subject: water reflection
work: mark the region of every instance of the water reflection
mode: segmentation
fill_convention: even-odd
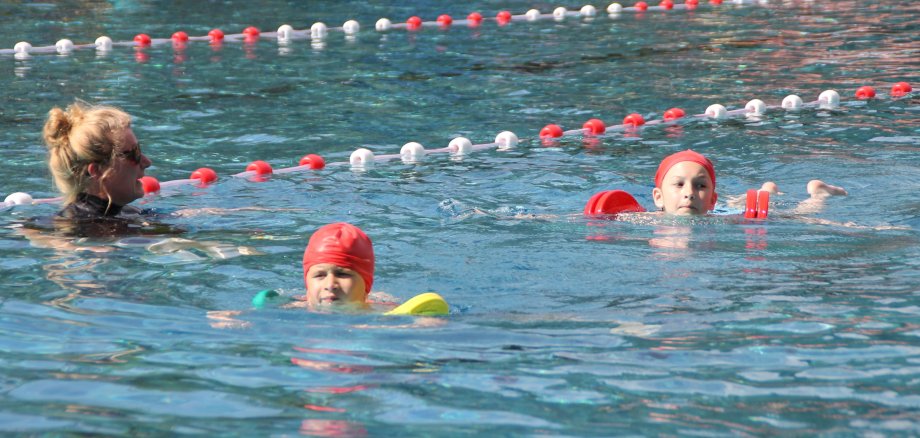
[[[281,56],[285,56],[290,55],[294,53],[289,40],[278,39],[278,54]]]
[[[31,70],[31,66],[27,65],[28,64],[25,64],[21,65],[17,65],[14,69],[14,73],[17,77],[22,78],[26,78],[26,77]]]
[[[145,63],[149,62],[150,56],[147,52],[147,51],[141,48],[135,48],[134,57],[135,61],[138,63]]]
[[[666,226],[662,227],[656,227],[653,232],[655,237],[649,239],[649,244],[652,248],[667,250],[656,253],[659,257],[667,259],[678,259],[688,257],[688,251],[686,251],[690,246],[690,237],[693,230],[689,227],[673,226]]]
[[[301,435],[324,437],[364,437],[369,435],[367,430],[362,424],[350,421],[342,420],[306,419],[301,424],[299,431]]]
[[[187,47],[187,43],[183,41],[172,41],[173,51],[173,63],[177,65],[184,63],[188,60],[188,56],[186,52]]]

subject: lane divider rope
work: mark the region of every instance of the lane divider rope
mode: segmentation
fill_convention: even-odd
[[[719,120],[735,117],[760,117],[773,110],[797,111],[804,109],[833,109],[841,106],[841,96],[836,90],[826,90],[819,94],[817,100],[805,103],[798,95],[787,95],[779,105],[769,105],[759,99],[752,99],[742,108],[730,110],[720,104],[710,104],[703,113],[688,115],[682,108],[671,108],[663,112],[661,119],[646,120],[642,115],[635,113],[627,115],[620,124],[606,125],[601,119],[593,118],[584,123],[581,128],[566,130],[555,124],[548,124],[538,132],[537,139],[549,141],[568,136],[600,136],[615,132],[633,133],[649,127],[674,125],[697,120]],[[375,155],[370,149],[360,148],[351,153],[348,162],[336,162],[327,165],[331,167],[348,166],[358,170],[370,168],[376,163],[399,159],[406,163],[421,162],[425,156],[444,153],[456,156],[464,156],[476,151],[489,149],[506,150],[514,148],[520,141],[519,137],[511,131],[501,131],[491,143],[474,144],[466,137],[453,138],[446,147],[435,149],[425,149],[420,143],[414,142],[405,143],[398,154]],[[268,175],[324,169],[327,164],[324,158],[315,154],[307,154],[300,159],[297,166],[275,169],[267,162],[259,160],[250,163],[244,171],[230,176],[236,178],[245,178],[257,181],[265,181]],[[189,178],[160,182],[150,175],[141,179],[146,194],[156,193],[162,189],[190,184],[205,186],[218,180],[218,176],[211,168],[203,167],[192,172]],[[913,96],[912,86],[906,82],[899,82],[892,85],[888,95],[878,95],[872,86],[861,86],[853,94],[855,101],[851,103],[858,106],[860,101],[888,98],[897,99]],[[34,199],[29,193],[18,192],[8,195],[0,205],[0,209],[21,205],[60,202],[61,198]]]
[[[140,50],[153,46],[172,44],[177,51],[184,50],[190,42],[207,42],[216,48],[226,41],[241,41],[248,44],[255,44],[261,37],[278,39],[279,45],[302,39],[321,40],[327,38],[329,32],[341,32],[348,38],[354,38],[361,30],[361,24],[355,20],[349,20],[338,27],[328,27],[325,23],[316,22],[308,29],[296,29],[287,24],[282,25],[274,32],[262,32],[254,26],[247,27],[240,33],[225,34],[220,28],[213,28],[207,35],[191,36],[184,31],[176,31],[168,38],[155,38],[143,33],[138,34],[130,41],[115,41],[107,36],[100,36],[93,43],[75,44],[72,40],[64,38],[49,46],[35,46],[25,41],[17,42],[12,49],[0,49],[0,55],[10,55],[19,60],[25,60],[36,54],[54,54],[67,55],[79,50],[94,49],[99,53],[107,53],[118,47],[133,47]],[[478,28],[484,21],[495,21],[500,27],[515,21],[535,21],[549,19],[560,21],[570,17],[593,19],[597,14],[597,9],[591,5],[585,5],[575,12],[561,6],[554,9],[552,13],[544,13],[534,8],[523,14],[515,15],[506,10],[499,11],[494,18],[484,17],[480,12],[472,12],[464,19],[455,21],[450,15],[442,14],[434,21],[425,21],[414,15],[403,22],[394,23],[387,18],[379,18],[374,27],[377,32],[396,30],[417,31],[427,27],[447,28],[455,24]],[[642,0],[631,6],[625,6],[615,2],[608,5],[606,10],[610,18],[617,19],[625,12],[643,13],[647,11],[696,10],[700,5],[700,0],[689,0],[677,5],[671,0],[663,0],[656,6],[650,6]],[[756,4],[767,5],[768,0],[731,0],[734,5]],[[708,5],[717,6],[722,4],[724,0],[708,0]],[[138,56],[139,61],[147,60],[145,56]]]

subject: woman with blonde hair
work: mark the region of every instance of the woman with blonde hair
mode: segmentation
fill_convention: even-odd
[[[91,105],[78,101],[63,109],[56,107],[52,109],[44,126],[43,137],[49,151],[48,164],[55,184],[62,193],[65,205],[59,216],[72,219],[107,217],[116,216],[123,212],[125,205],[143,196],[144,192],[139,179],[144,176],[144,170],[152,164],[151,160],[142,153],[140,146],[131,128],[131,117],[116,107]]]

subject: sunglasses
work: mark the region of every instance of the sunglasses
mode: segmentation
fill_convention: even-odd
[[[136,165],[140,165],[143,155],[140,143],[137,143],[136,147],[129,151],[120,151],[118,154],[127,160],[132,162]]]

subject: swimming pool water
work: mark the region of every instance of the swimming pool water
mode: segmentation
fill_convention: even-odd
[[[180,55],[168,45],[150,48],[140,63],[133,49],[36,56],[24,61],[1,56],[0,194],[25,191],[36,197],[54,197],[39,133],[49,108],[79,99],[121,106],[134,116],[135,131],[160,181],[184,178],[197,167],[212,166],[223,178],[209,188],[178,186],[138,203],[171,214],[162,221],[181,233],[77,240],[78,250],[54,247],[65,240],[49,234],[24,237],[23,222],[56,213],[57,205],[18,206],[0,212],[0,374],[0,431],[7,433],[173,434],[373,436],[404,435],[915,435],[920,433],[920,299],[918,295],[918,97],[857,102],[849,98],[857,86],[869,84],[883,92],[897,80],[920,84],[915,3],[773,1],[765,5],[702,7],[695,11],[625,13],[613,20],[601,11],[593,20],[568,19],[377,34],[372,25],[381,16],[400,23],[413,14],[430,21],[440,14],[552,11],[556,4],[513,1],[444,6],[421,2],[259,2],[72,2],[0,6],[0,48],[24,40],[44,46],[66,37],[83,44],[104,33],[123,41],[142,31],[163,38],[180,29],[199,36],[216,26],[233,33],[251,24],[269,32],[286,22],[303,29],[320,20],[333,27],[355,18],[364,29],[352,42],[333,32],[321,45],[302,40],[282,47],[268,37],[251,46],[227,42],[220,50],[192,43]],[[376,288],[404,300],[422,291],[436,290],[452,304],[451,317],[435,320],[250,308],[251,295],[267,287],[296,295],[302,288],[301,253],[312,230],[339,219],[360,225],[376,243]],[[690,147],[715,160],[722,200],[773,179],[785,194],[775,197],[770,221],[747,223],[723,216],[691,220],[590,221],[579,216],[586,200],[600,190],[623,188],[650,209],[652,176],[661,157]],[[590,139],[576,136],[545,143],[534,137],[549,122],[571,129],[596,116],[613,125],[631,111],[653,118],[674,105],[698,114],[713,102],[737,109],[755,97],[774,104],[793,92],[808,101],[830,87],[844,95],[844,105],[834,110],[773,111],[759,119],[701,120]],[[263,183],[228,177],[258,158],[283,168],[310,152],[340,163],[358,146],[393,154],[409,140],[437,149],[459,134],[484,144],[506,129],[523,140],[513,150],[477,152],[461,159],[438,154],[414,165],[394,161],[363,172],[333,165],[321,171],[274,175]],[[816,177],[848,188],[850,196],[831,199],[818,214],[792,215],[808,180]],[[220,213],[181,214],[185,209],[221,209]]]

